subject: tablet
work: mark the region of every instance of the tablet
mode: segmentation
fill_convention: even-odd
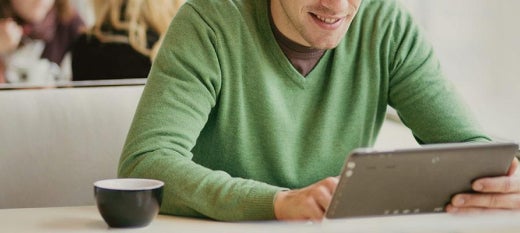
[[[325,214],[325,218],[329,219],[355,217],[376,216],[443,212],[454,194],[466,192],[472,192],[471,185],[476,178],[499,176],[505,175],[514,157],[518,151],[518,144],[512,143],[453,143],[451,144],[436,144],[415,148],[392,150],[357,149],[353,151],[345,162],[337,188],[334,194],[330,205]]]

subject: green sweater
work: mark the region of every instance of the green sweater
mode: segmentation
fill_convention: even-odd
[[[302,77],[294,68],[278,46],[269,25],[268,0],[190,0],[182,7],[173,21],[155,61],[135,115],[120,161],[119,176],[153,178],[165,181],[165,190],[161,213],[232,221],[241,220],[274,219],[273,199],[277,191],[304,187],[329,176],[337,176],[348,153],[355,148],[373,146],[385,116],[387,105],[394,107],[420,143],[486,140],[451,87],[442,76],[438,62],[428,44],[406,11],[393,0],[364,0],[361,7],[346,36],[336,49],[327,50],[316,66],[306,77]]]

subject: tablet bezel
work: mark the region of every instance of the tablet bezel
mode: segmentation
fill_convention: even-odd
[[[330,205],[325,214],[326,219],[425,213],[444,212],[444,208],[454,194],[465,192],[472,192],[471,184],[476,178],[506,175],[510,165],[518,150],[518,143],[494,143],[458,143],[426,145],[422,147],[391,150],[378,150],[363,148],[354,150],[346,160],[341,174],[339,183],[334,194]]]

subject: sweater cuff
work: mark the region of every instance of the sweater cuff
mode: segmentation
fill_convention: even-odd
[[[276,220],[274,209],[274,199],[277,192],[287,190],[283,188],[272,186],[254,189],[249,193],[248,198],[251,201],[244,211],[244,218],[252,220]]]

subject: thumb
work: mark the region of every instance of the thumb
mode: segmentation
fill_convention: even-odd
[[[515,157],[512,162],[510,167],[507,173],[508,176],[511,176],[515,174],[519,166],[519,163],[518,158]]]

